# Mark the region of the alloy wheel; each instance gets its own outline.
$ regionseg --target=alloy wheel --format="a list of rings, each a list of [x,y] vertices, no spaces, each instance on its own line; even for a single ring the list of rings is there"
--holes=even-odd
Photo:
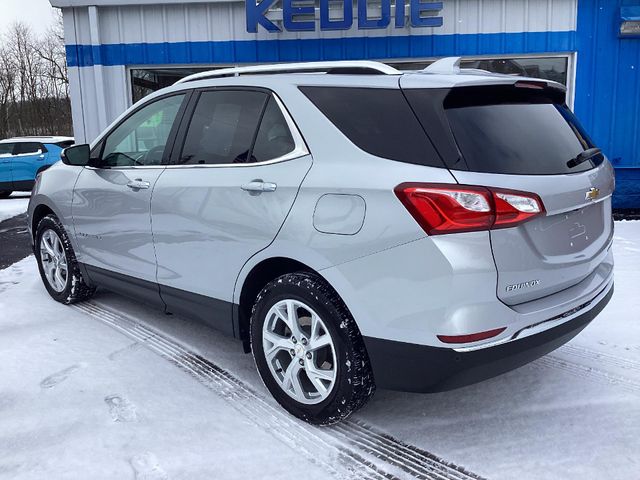
[[[65,290],[68,278],[68,268],[67,261],[62,242],[56,231],[49,229],[42,234],[40,241],[40,257],[45,276],[52,289],[59,293]]]
[[[278,302],[271,307],[266,316],[262,331],[263,350],[271,373],[280,386],[290,397],[303,404],[318,404],[327,398],[333,390],[337,376],[336,353],[333,340],[324,322],[316,312],[304,303],[294,299],[287,299]]]

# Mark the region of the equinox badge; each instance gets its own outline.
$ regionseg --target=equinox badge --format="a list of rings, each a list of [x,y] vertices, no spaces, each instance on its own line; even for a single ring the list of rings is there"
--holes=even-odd
[[[537,279],[513,285],[507,285],[506,287],[506,291],[509,292],[516,290],[520,290],[521,289],[534,287],[540,284],[540,279]]]

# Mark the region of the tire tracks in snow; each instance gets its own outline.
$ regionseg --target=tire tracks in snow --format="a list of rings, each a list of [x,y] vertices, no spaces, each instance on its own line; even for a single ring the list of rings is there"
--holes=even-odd
[[[483,480],[479,476],[418,448],[404,443],[360,421],[347,420],[335,426],[322,428],[312,426],[296,419],[279,407],[270,404],[245,383],[227,371],[176,342],[124,315],[110,310],[92,301],[78,304],[73,307],[112,327],[139,342],[180,368],[219,396],[256,425],[339,479],[354,479],[391,480],[409,477],[423,479],[450,480]]]
[[[585,379],[601,385],[611,385],[632,393],[640,394],[640,381],[584,364],[578,361],[596,362],[605,368],[616,369],[625,368],[640,373],[640,363],[607,354],[603,354],[586,348],[569,345],[565,345],[556,351],[556,354],[549,354],[535,361],[535,365],[562,371],[573,376]],[[579,360],[575,361],[558,356],[558,353]]]
[[[621,368],[627,370],[640,372],[640,362],[624,358],[607,353],[597,351],[584,347],[568,344],[566,344],[559,349],[558,352],[580,359],[597,362],[604,366],[612,368]]]

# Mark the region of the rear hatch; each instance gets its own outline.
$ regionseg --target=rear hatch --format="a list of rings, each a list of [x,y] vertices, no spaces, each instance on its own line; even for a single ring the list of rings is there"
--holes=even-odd
[[[403,84],[401,84],[412,107],[459,184],[507,189],[538,194],[544,206],[545,213],[517,226],[489,231],[493,254],[498,273],[497,295],[506,305],[515,305],[553,294],[577,284],[589,276],[606,259],[612,236],[611,197],[614,186],[614,177],[611,165],[595,147],[573,114],[565,104],[565,91],[557,85],[537,81],[499,80],[508,83],[435,89],[416,88],[419,83],[414,79]]]

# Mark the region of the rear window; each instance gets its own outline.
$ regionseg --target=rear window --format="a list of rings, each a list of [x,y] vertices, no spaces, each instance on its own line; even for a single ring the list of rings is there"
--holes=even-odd
[[[62,148],[66,148],[75,144],[74,140],[68,140],[64,141],[61,141],[54,144]]]
[[[443,106],[445,115],[456,143],[470,171],[487,173],[541,175],[575,173],[591,169],[603,160],[602,155],[569,168],[567,163],[582,152],[594,146],[575,116],[564,103],[564,92],[553,88],[520,88],[512,86],[493,86],[489,87],[466,87],[452,89],[444,99]],[[413,108],[421,108],[418,101]],[[430,95],[426,89],[421,95]],[[417,91],[414,96],[421,96]]]
[[[550,104],[521,104],[519,105],[496,105],[459,108],[447,110],[447,115],[457,142],[470,170],[484,172],[515,174],[554,174],[573,173],[588,170],[594,166],[590,160],[570,168],[566,163],[593,145],[582,133],[572,113],[565,106]]]
[[[400,89],[336,87],[317,87],[300,87],[300,89],[323,114],[354,144],[361,149],[375,156],[408,163],[438,167],[443,167],[444,165],[431,143]]]

